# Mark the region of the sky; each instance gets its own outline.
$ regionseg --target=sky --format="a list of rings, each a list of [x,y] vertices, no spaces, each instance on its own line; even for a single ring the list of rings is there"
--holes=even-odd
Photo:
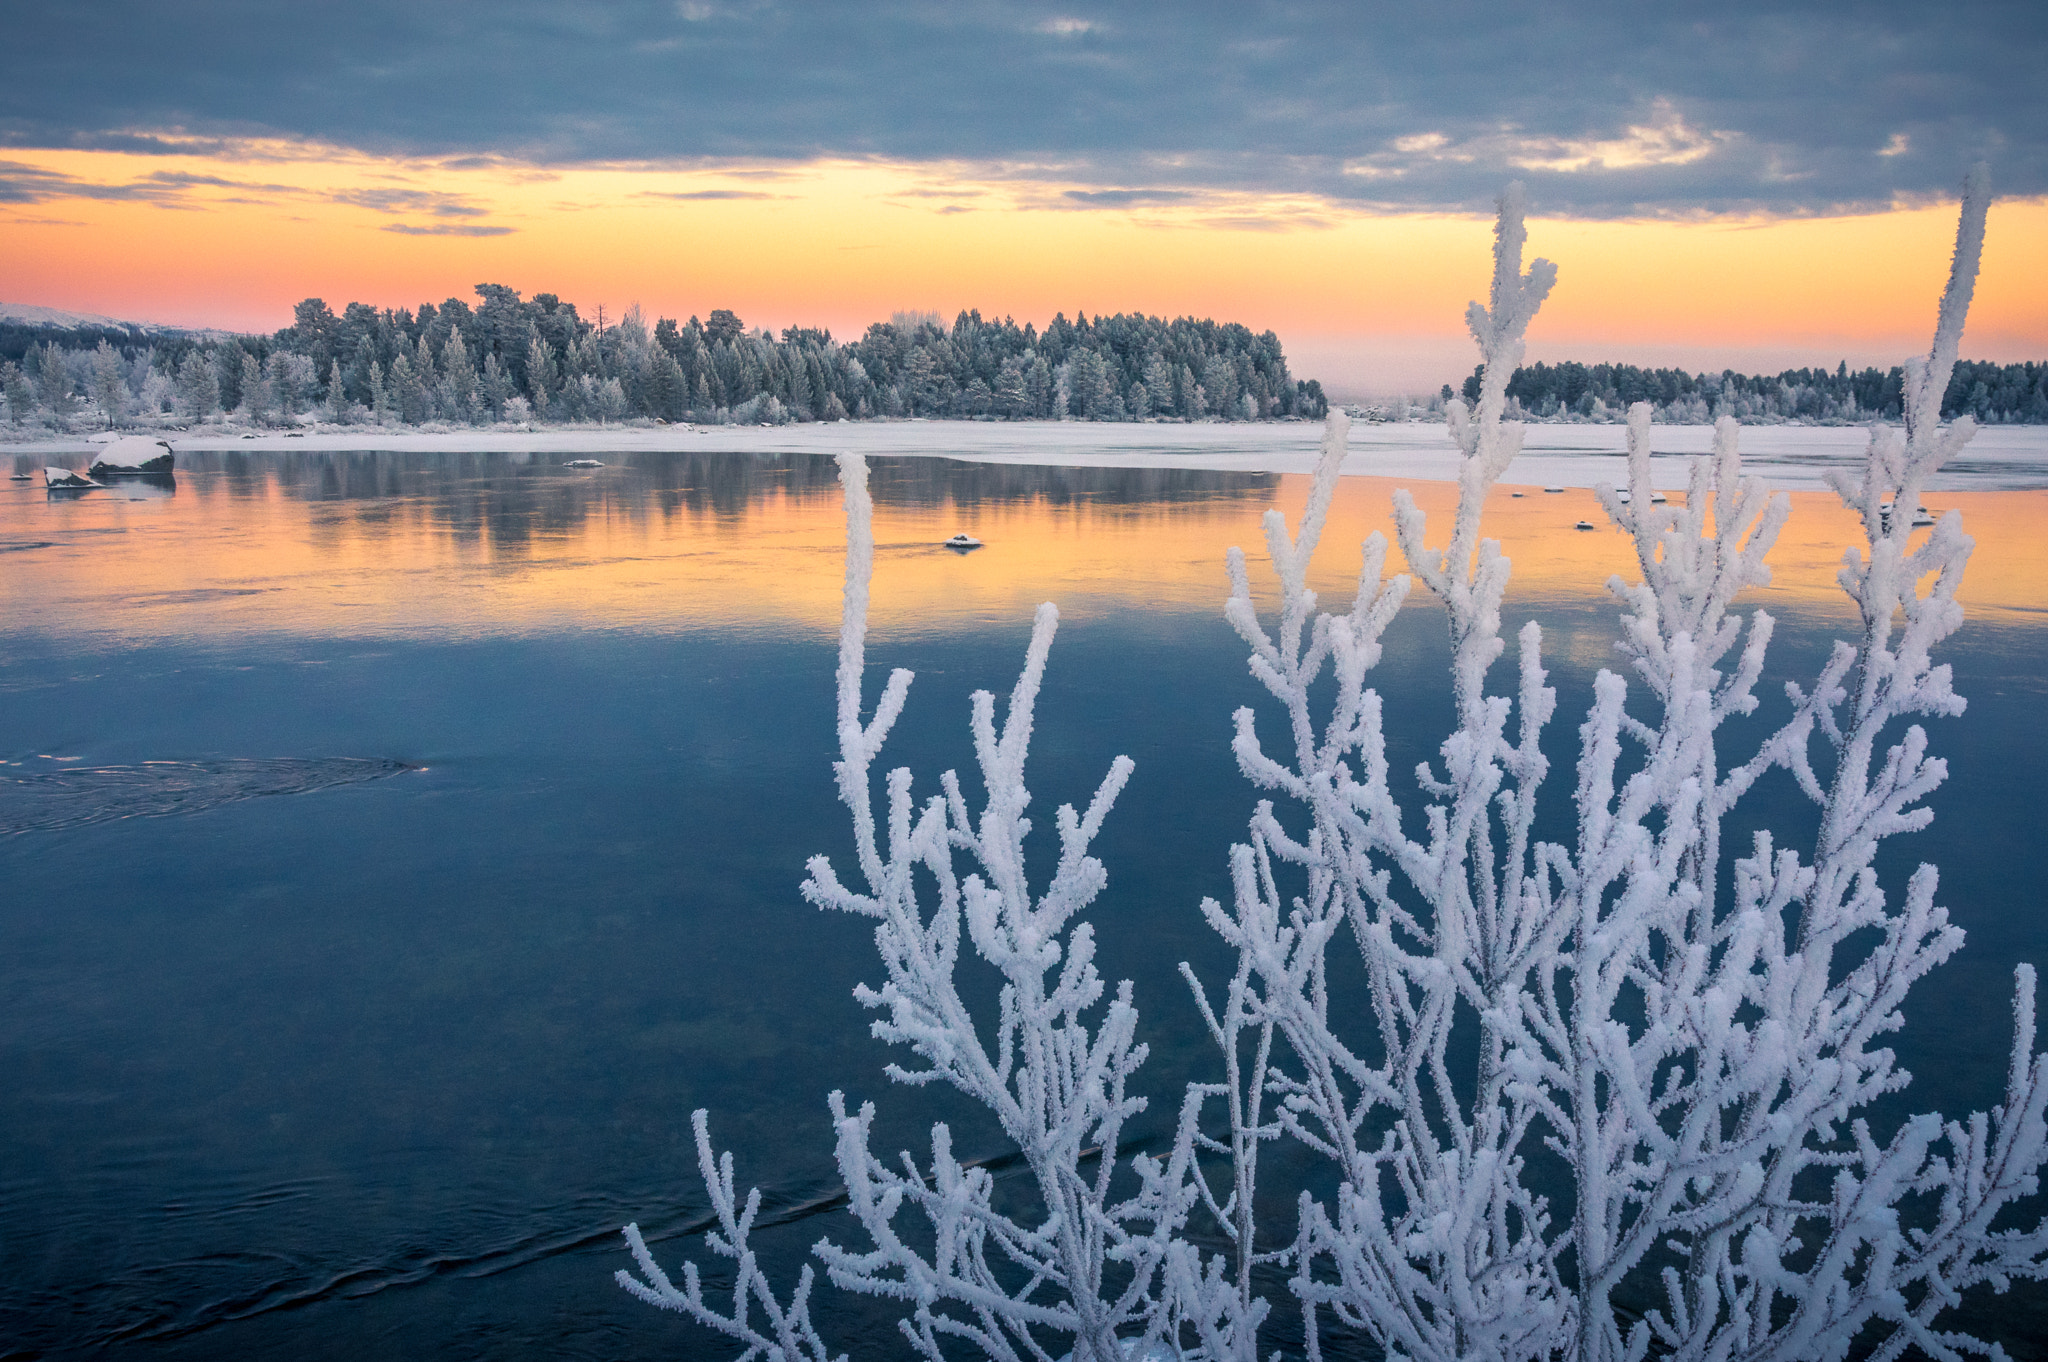
[[[608,4],[365,0],[328,8],[228,0],[78,0],[9,7],[0,25],[0,300],[174,324],[270,331],[301,297],[415,306],[492,282],[651,317],[733,308],[751,326],[819,325],[848,338],[900,308],[1046,319],[1121,311],[1219,317],[1279,333],[1294,369],[1342,394],[1429,390],[1470,370],[1462,309],[1486,284],[1492,198],[1513,178],[1528,186],[1532,251],[1559,262],[1561,283],[1531,333],[1531,356],[1770,371],[1794,364],[1888,364],[1924,346],[1952,238],[1955,187],[1972,161],[1987,160],[1998,194],[1965,356],[2006,361],[2048,357],[2048,32],[2035,3],[1756,5],[1229,3],[1038,4],[643,0]]]

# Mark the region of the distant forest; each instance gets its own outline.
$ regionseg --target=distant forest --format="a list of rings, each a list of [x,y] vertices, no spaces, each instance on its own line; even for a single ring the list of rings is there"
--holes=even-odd
[[[846,343],[819,329],[749,330],[731,310],[647,326],[637,310],[601,329],[556,296],[479,284],[475,306],[460,298],[393,310],[352,302],[337,315],[319,298],[299,303],[292,325],[266,337],[114,326],[61,328],[0,320],[0,418],[13,428],[188,424],[228,415],[255,426],[307,420],[413,425],[652,420],[747,424],[876,417],[1086,420],[1320,418],[1328,406],[1320,383],[1292,379],[1278,337],[1231,323],[1128,315],[1057,317],[1042,330],[963,311],[948,326],[937,314],[900,314]],[[1666,423],[1700,423],[1726,413],[1746,422],[1898,420],[1902,370],[1796,369],[1758,376],[1568,362],[1517,368],[1508,387],[1512,415],[1541,420],[1616,420],[1633,401],[1650,401]],[[1983,423],[2048,423],[2048,363],[1959,362],[1943,402],[1944,416],[1970,414]],[[1372,415],[1436,414],[1456,391],[1448,384],[1424,403],[1401,400]],[[1477,373],[1462,385],[1468,400],[1477,396]]]
[[[637,309],[602,329],[551,293],[527,299],[501,285],[481,284],[476,306],[460,298],[394,311],[351,302],[338,315],[320,298],[298,303],[292,325],[268,337],[217,337],[87,327],[60,333],[15,324],[0,327],[1,386],[12,425],[40,419],[62,427],[89,410],[107,423],[197,421],[231,411],[256,424],[289,423],[308,411],[327,420],[410,424],[622,420],[773,423],[882,416],[1085,420],[1320,418],[1328,408],[1319,383],[1291,379],[1278,337],[1234,323],[1128,315],[1057,317],[1043,329],[962,311],[948,327],[936,314],[899,315],[845,344],[821,330],[751,331],[728,309],[681,323],[663,317],[649,330]]]
[[[1506,389],[1515,414],[1540,419],[1612,419],[1636,401],[1652,402],[1660,420],[1675,423],[1704,423],[1726,413],[1746,422],[1777,420],[1855,421],[1901,418],[1902,368],[1849,370],[1845,361],[1832,372],[1823,368],[1787,370],[1775,376],[1749,376],[1729,370],[1694,375],[1678,369],[1645,369],[1630,365],[1563,363],[1539,363],[1516,369]],[[2048,423],[2048,363],[1999,364],[1959,361],[1943,399],[1943,416],[1971,415],[1980,423]],[[1462,386],[1466,400],[1477,400],[1479,381],[1477,370]],[[1447,384],[1440,397],[1453,395]]]

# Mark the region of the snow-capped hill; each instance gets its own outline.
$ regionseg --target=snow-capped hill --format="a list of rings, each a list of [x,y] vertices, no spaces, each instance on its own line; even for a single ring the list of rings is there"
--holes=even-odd
[[[64,329],[83,327],[118,328],[149,333],[224,334],[205,329],[120,319],[99,315],[37,305],[0,302],[0,322],[11,322],[28,326]]]

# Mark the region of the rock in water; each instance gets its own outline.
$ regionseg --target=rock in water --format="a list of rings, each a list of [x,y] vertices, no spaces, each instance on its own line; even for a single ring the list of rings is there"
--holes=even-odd
[[[158,438],[143,436],[126,436],[111,442],[91,467],[92,477],[171,473],[174,466],[174,454],[168,442]]]

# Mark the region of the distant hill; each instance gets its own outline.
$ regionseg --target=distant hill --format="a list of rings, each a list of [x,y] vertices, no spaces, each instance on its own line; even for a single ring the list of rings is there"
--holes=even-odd
[[[0,303],[0,321],[15,322],[31,326],[58,328],[92,327],[143,330],[166,329],[145,323],[131,322],[105,316],[27,304]]]
[[[0,302],[0,360],[20,361],[30,347],[50,343],[69,350],[90,350],[104,340],[125,353],[166,339],[209,342],[231,338],[234,333],[207,328],[191,328],[122,319],[38,305]]]

